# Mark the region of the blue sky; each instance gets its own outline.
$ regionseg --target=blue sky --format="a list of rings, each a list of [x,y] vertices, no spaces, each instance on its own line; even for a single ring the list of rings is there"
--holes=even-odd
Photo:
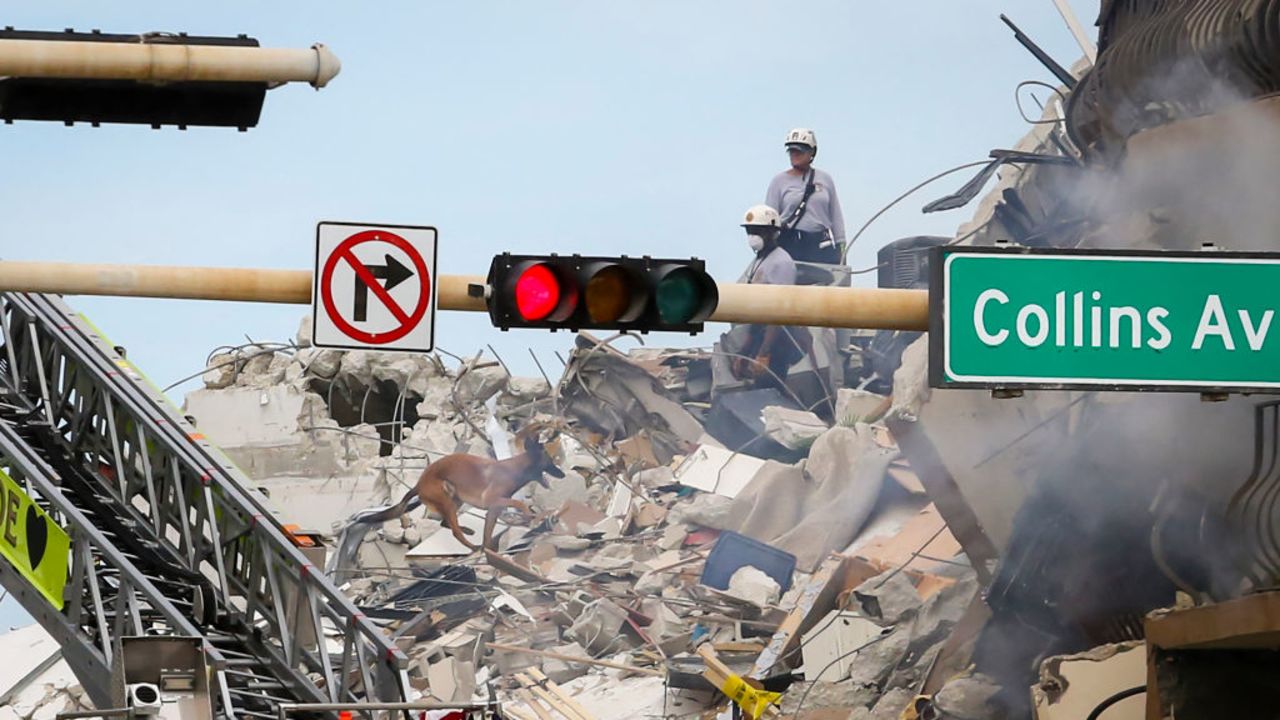
[[[26,122],[0,127],[0,256],[6,259],[286,268],[311,268],[316,221],[335,220],[434,225],[440,229],[442,273],[482,274],[499,251],[703,256],[716,277],[734,279],[750,259],[737,221],[745,208],[762,200],[769,177],[786,167],[781,138],[793,125],[815,128],[821,145],[817,165],[834,175],[851,232],[894,196],[931,174],[1015,143],[1028,129],[1014,109],[1013,86],[1023,79],[1053,80],[997,18],[1006,12],[1064,66],[1081,54],[1050,0],[915,0],[564,2],[117,2],[46,0],[5,3],[0,24],[24,29],[99,28],[106,32],[185,31],[194,34],[250,34],[269,47],[302,47],[324,41],[344,63],[341,74],[324,90],[291,85],[269,92],[259,127],[248,131],[107,126],[97,128]],[[233,303],[77,297],[73,300],[161,386],[199,370],[209,350],[221,344],[291,338],[306,307]],[[519,374],[535,374],[527,347],[558,368],[551,351],[569,346],[569,336],[531,331],[499,333],[479,314],[442,313],[436,335],[439,347],[466,355],[491,342]],[[878,246],[907,234],[951,234],[973,208],[923,217],[918,207],[965,181],[959,174],[923,192],[876,222],[850,254],[853,267],[871,267]],[[648,336],[648,344],[710,344],[712,337]],[[1098,0],[1073,0],[1082,22],[1092,29]],[[13,621],[0,605],[0,632]]]

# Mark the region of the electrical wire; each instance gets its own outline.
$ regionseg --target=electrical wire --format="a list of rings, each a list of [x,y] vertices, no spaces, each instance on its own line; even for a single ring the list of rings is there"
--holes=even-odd
[[[989,159],[962,164],[939,173],[921,182],[900,195],[871,216],[845,244],[841,253],[841,263],[846,262],[848,250],[867,229],[873,223],[881,216],[900,202],[924,187],[940,179],[969,168],[988,165],[993,161]]]
[[[245,362],[259,356],[274,353],[291,348],[297,350],[296,346],[291,343],[250,343],[238,346],[223,346],[215,349],[209,359],[215,354],[222,350],[231,350],[234,354],[232,359],[209,367],[206,360],[206,367],[195,373],[182,378],[163,388],[161,392],[166,392],[186,382],[197,378],[212,370]],[[244,355],[238,354],[241,349],[254,346],[265,348],[258,351]]]
[[[1052,124],[1065,123],[1065,118],[1057,118],[1045,120],[1036,120],[1027,116],[1022,106],[1020,93],[1023,88],[1029,86],[1036,86],[1045,88],[1057,94],[1061,99],[1063,103],[1067,102],[1066,96],[1056,87],[1048,83],[1036,80],[1026,80],[1017,84],[1014,91],[1015,101],[1015,105],[1020,115],[1024,121],[1031,125]]]
[[[838,619],[838,615],[848,607],[853,594],[851,592],[821,626],[806,633],[807,639],[803,640],[795,647],[779,656],[775,664],[792,657],[799,652],[815,638],[820,635]],[[947,527],[945,524],[913,552],[875,587],[879,588],[887,581],[910,565],[916,558],[924,558],[934,561],[957,565],[962,564],[923,555],[923,551],[936,540]],[[972,567],[970,564],[964,567]]]
[[[943,244],[942,247],[949,247],[960,243],[974,236],[991,225],[994,220],[993,217],[972,230],[958,237]],[[862,269],[849,271],[848,275],[858,275],[873,272],[890,264],[886,262]],[[927,252],[930,248],[920,248],[909,252]]]
[[[802,696],[792,717],[799,718],[803,717],[802,710],[810,692],[817,684],[818,680],[823,674],[837,663],[886,638],[892,634],[892,625],[876,637],[850,651],[838,656],[831,661],[809,681],[809,685]]]
[[[1146,685],[1138,685],[1116,693],[1108,697],[1101,702],[1091,711],[1085,720],[1098,720],[1105,711],[1117,703],[1123,700],[1146,692]]]

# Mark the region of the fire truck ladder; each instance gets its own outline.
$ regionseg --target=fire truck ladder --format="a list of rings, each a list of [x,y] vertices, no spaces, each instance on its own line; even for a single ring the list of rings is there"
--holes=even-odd
[[[0,466],[70,537],[69,577],[60,611],[6,560],[0,557],[0,582],[60,644],[65,658],[98,707],[113,706],[113,664],[118,664],[124,636],[163,635],[200,638],[211,671],[216,717],[276,719],[281,703],[403,702],[407,658],[304,557],[237,468],[210,444],[88,323],[56,296],[9,293],[0,296]]]

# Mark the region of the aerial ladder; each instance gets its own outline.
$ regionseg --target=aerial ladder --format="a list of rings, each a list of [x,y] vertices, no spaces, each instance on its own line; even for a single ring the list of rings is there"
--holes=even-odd
[[[236,466],[223,455],[88,322],[56,296],[13,292],[0,295],[0,471],[8,478],[5,508],[28,502],[28,534],[41,514],[69,539],[65,558],[41,559],[53,563],[66,562],[60,596],[19,571],[16,563],[0,559],[0,583],[61,646],[63,656],[98,708],[121,707],[130,669],[123,662],[131,645],[149,639],[184,640],[198,650],[196,669],[157,689],[177,695],[206,692],[213,717],[275,719],[288,704],[404,702],[407,657],[311,563]],[[56,546],[38,535],[27,543]],[[19,488],[27,500],[12,496]]]

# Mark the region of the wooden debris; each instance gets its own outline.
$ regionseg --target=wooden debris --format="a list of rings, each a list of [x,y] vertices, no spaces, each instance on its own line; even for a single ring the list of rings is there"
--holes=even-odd
[[[611,668],[639,674],[660,677],[666,677],[663,672],[655,670],[594,659],[589,657],[582,657],[498,643],[489,642],[486,646],[496,650],[528,654],[562,660],[568,662]]]

